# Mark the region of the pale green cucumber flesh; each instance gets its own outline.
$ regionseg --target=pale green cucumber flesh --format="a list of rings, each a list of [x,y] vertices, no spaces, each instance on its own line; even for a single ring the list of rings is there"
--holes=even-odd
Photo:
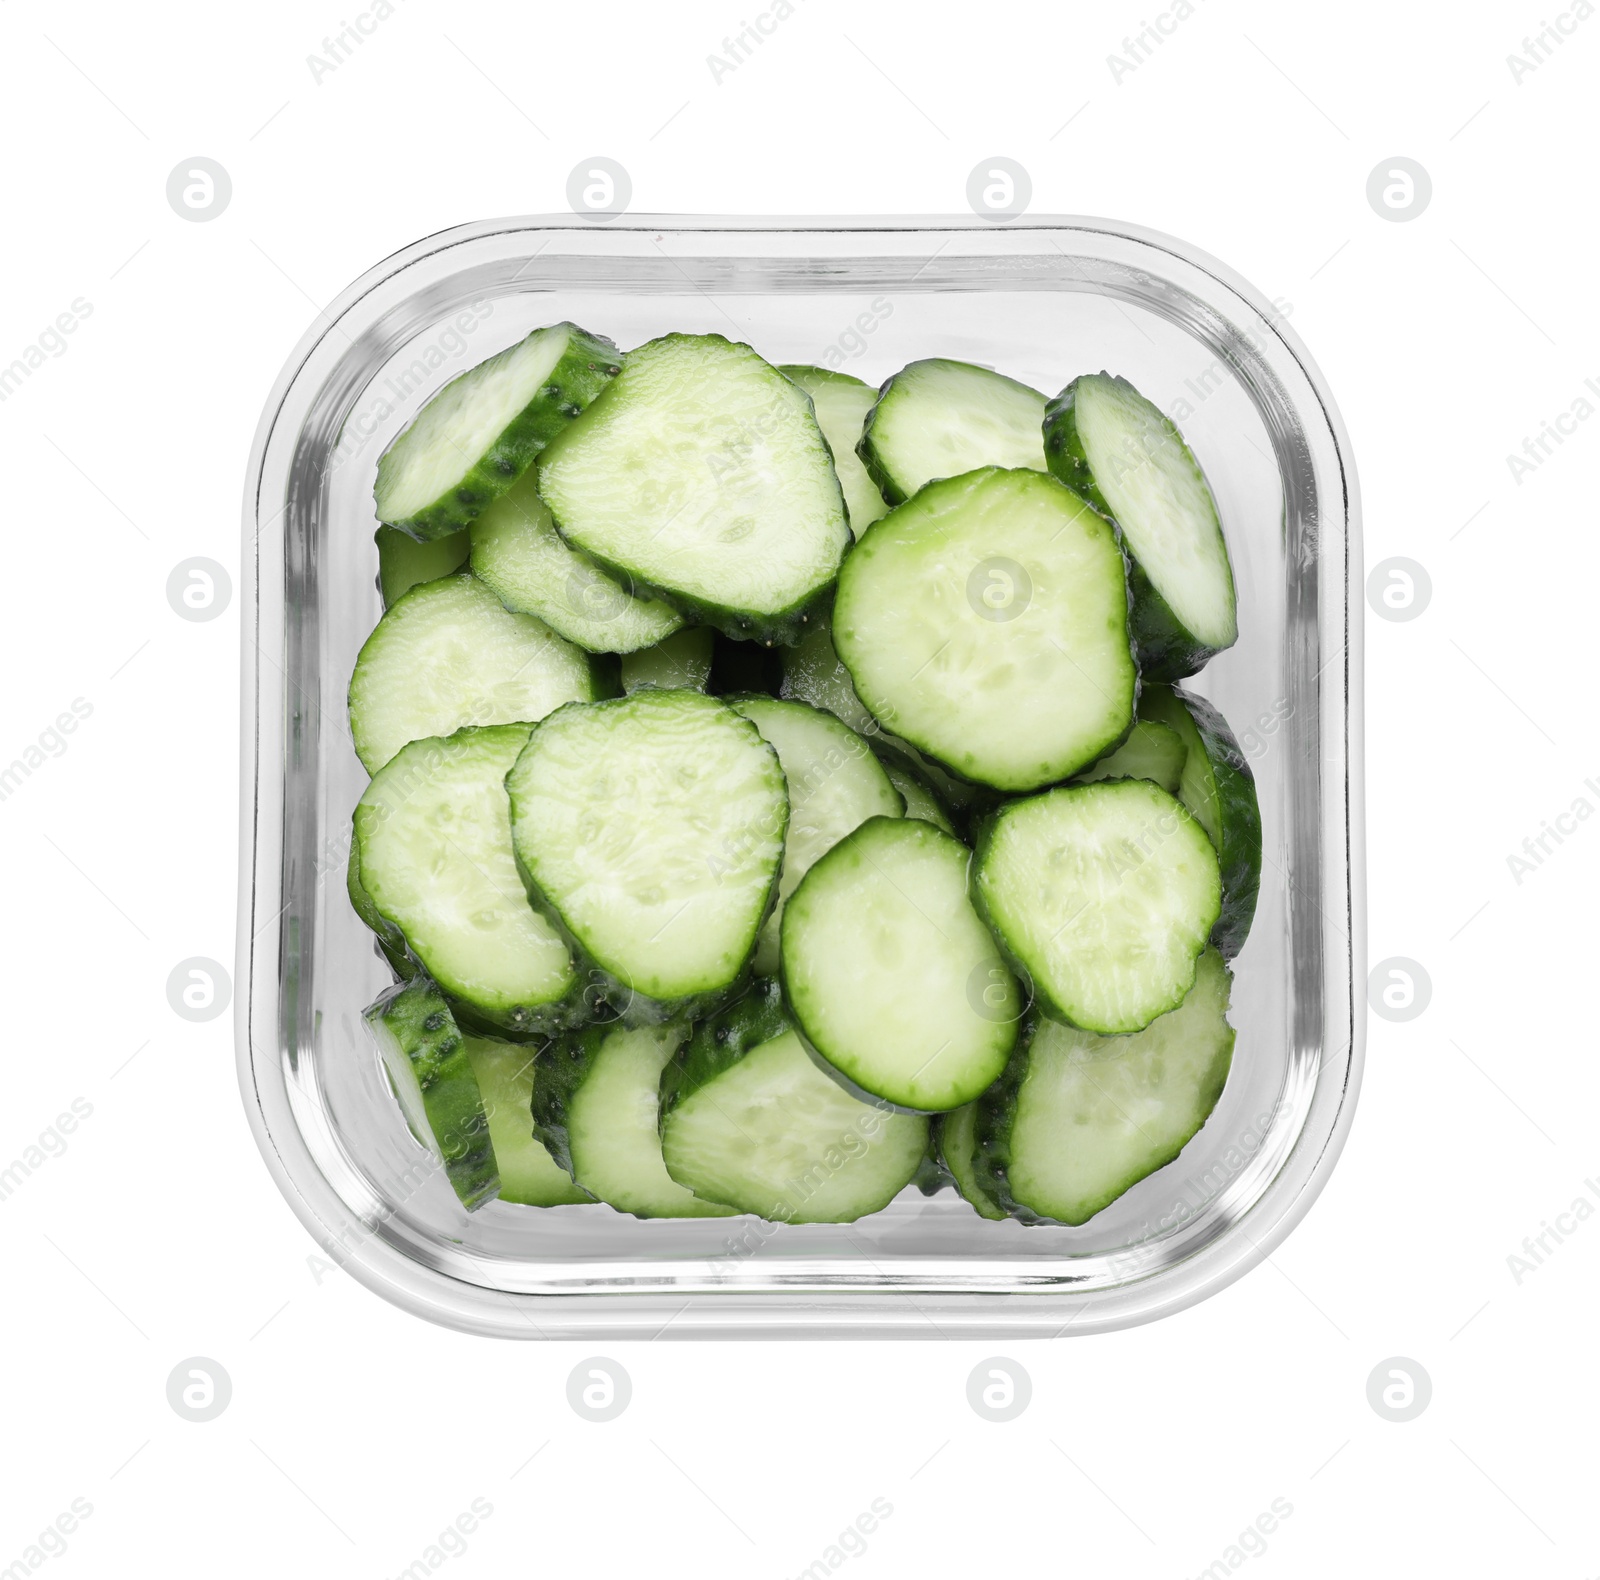
[[[644,688],[706,690],[711,673],[715,635],[711,628],[695,626],[676,631],[656,644],[623,655],[620,664],[620,678],[623,691],[629,693]]]
[[[559,710],[537,728],[508,778],[515,849],[529,891],[605,980],[603,991],[631,1024],[706,1012],[742,979],[775,890],[788,815],[787,792],[777,755],[749,721],[715,699],[692,691],[645,688],[621,699]]]
[[[874,816],[901,817],[905,804],[864,740],[832,715],[801,702],[758,697],[731,700],[735,710],[753,722],[778,755],[788,787],[789,817],[776,904],[761,932],[751,968],[760,976],[776,975],[779,967],[779,932],[785,902],[817,859],[865,820]]]
[[[1023,1220],[1083,1225],[1139,1181],[1176,1158],[1209,1117],[1226,1084],[1235,1038],[1227,1019],[1231,977],[1217,949],[1208,949],[1198,961],[1195,984],[1180,1005],[1134,1035],[1107,1038],[1039,1019],[1002,1083],[979,1104],[980,1173],[983,1185]]]
[[[546,1207],[583,1203],[594,1198],[577,1185],[533,1134],[531,1099],[537,1057],[548,1057],[533,1046],[467,1037],[464,1044],[484,1100],[490,1135],[500,1179],[499,1200],[513,1204]]]
[[[789,901],[781,933],[784,994],[803,1036],[830,1069],[856,1090],[911,1111],[944,1112],[973,1099],[999,1076],[1014,1045],[1024,1000],[967,896],[967,848],[928,823],[875,816],[818,860]]]
[[[630,353],[624,370],[587,413],[545,452],[540,465],[540,490],[564,537],[643,592],[652,591],[692,617],[737,637],[786,642],[799,639],[814,604],[825,595],[851,537],[839,484],[808,397],[749,348],[715,335],[670,335]]]
[[[1133,627],[1143,673],[1151,680],[1172,680],[1194,672],[1213,654],[1237,641],[1236,595],[1232,569],[1215,501],[1200,466],[1173,423],[1126,380],[1103,373],[1079,377],[1051,404],[1045,426],[1046,450],[1052,472],[1114,518],[1132,563]]]
[[[785,1030],[745,1052],[737,1061],[671,1108],[663,1122],[662,1152],[669,1175],[696,1194],[775,1221],[795,1223],[851,1222],[886,1205],[915,1178],[927,1147],[927,1120],[921,1116],[896,1113],[858,1101],[818,1068],[793,1030]]]
[[[349,687],[350,724],[355,750],[369,773],[376,773],[408,741],[449,735],[464,726],[536,721],[566,702],[592,700],[600,686],[591,657],[533,617],[508,611],[485,585],[465,573],[417,586],[400,598],[383,617],[360,650]]]
[[[1114,750],[1074,777],[1076,783],[1088,783],[1121,778],[1146,779],[1158,785],[1169,794],[1179,795],[1189,748],[1174,728],[1151,719],[1140,718],[1134,725],[1127,739]],[[1144,699],[1141,693],[1140,711],[1144,710]]]
[[[871,527],[841,570],[832,620],[832,640],[862,702],[881,725],[961,777],[1001,791],[1029,791],[1071,776],[1116,744],[1132,726],[1138,676],[1129,644],[1124,561],[1110,525],[1061,484],[1037,471],[985,469],[930,485]]]
[[[896,746],[878,737],[869,743],[891,783],[900,794],[905,804],[905,815],[933,824],[947,834],[956,836],[957,831],[944,805],[925,774],[913,758]]]
[[[1042,427],[1047,401],[1041,393],[984,367],[949,359],[930,359],[912,363],[887,381],[866,422],[858,447],[863,463],[888,501],[902,503],[933,479],[954,477],[981,467],[1046,469]]]
[[[413,1136],[440,1164],[458,1198],[469,1212],[497,1195],[498,1177],[483,1100],[461,1035],[438,986],[421,976],[384,994],[364,1013],[383,1058],[390,1084]]]
[[[994,1200],[977,1165],[977,1141],[976,1126],[980,1102],[976,1100],[941,1116],[937,1123],[938,1144],[941,1161],[955,1183],[958,1194],[983,1218],[996,1221],[1005,1219],[1008,1215]]]
[[[375,500],[379,520],[423,540],[458,532],[525,472],[542,450],[584,410],[619,372],[620,358],[614,346],[567,323],[544,328],[454,379],[434,396],[378,460]]]
[[[370,782],[355,812],[360,880],[375,910],[403,936],[410,952],[449,995],[488,1024],[519,1035],[549,1030],[586,1018],[570,951],[555,929],[528,902],[512,851],[509,802],[503,781],[528,739],[528,725],[507,725],[465,730],[447,738],[411,742]]]
[[[890,508],[856,452],[866,418],[878,400],[878,390],[851,375],[805,365],[783,365],[778,370],[810,395],[816,418],[831,451],[846,505],[851,531],[857,538]]]
[[[1195,964],[1221,912],[1221,882],[1216,853],[1201,826],[1179,801],[1148,781],[1124,779],[1054,790],[1007,804],[987,820],[979,836],[970,882],[974,901],[1000,946],[1033,987],[1039,1007],[1054,1019],[1104,1034],[1133,1033],[1178,1005],[1193,984]]]
[[[386,609],[413,587],[455,573],[467,562],[471,543],[465,531],[422,543],[396,528],[381,525],[374,534],[379,558],[379,590]]]
[[[629,653],[662,640],[683,626],[682,616],[660,600],[636,597],[631,586],[600,569],[589,557],[563,541],[548,510],[537,493],[537,471],[535,467],[488,507],[470,526],[472,572],[511,610],[536,616],[560,635],[591,652]]]

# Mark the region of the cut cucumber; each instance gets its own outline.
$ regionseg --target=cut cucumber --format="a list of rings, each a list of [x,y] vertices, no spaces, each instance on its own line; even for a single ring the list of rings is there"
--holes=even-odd
[[[783,365],[778,369],[811,397],[816,418],[832,453],[834,465],[846,503],[848,519],[854,536],[859,538],[868,526],[886,512],[889,506],[857,454],[856,447],[861,438],[866,417],[878,400],[878,390],[851,375],[806,365]]]
[[[657,644],[623,655],[620,665],[621,684],[625,694],[644,688],[706,690],[712,667],[714,633],[709,627],[688,627],[667,637]]]
[[[1145,779],[1158,785],[1169,794],[1179,794],[1188,747],[1176,730],[1151,718],[1140,717],[1122,745],[1076,776],[1076,783],[1087,783],[1123,778]],[[1145,694],[1142,690],[1139,707],[1141,715],[1145,712]]]
[[[986,1185],[985,1175],[978,1169],[976,1154],[977,1142],[976,1125],[980,1103],[976,1100],[942,1116],[936,1123],[936,1135],[940,1158],[955,1184],[958,1193],[982,1218],[1003,1221],[1009,1214],[996,1203]]]
[[[530,1045],[467,1037],[464,1044],[482,1095],[500,1180],[499,1200],[510,1203],[546,1207],[590,1202],[594,1197],[578,1186],[534,1134],[530,1108],[538,1061],[551,1058],[548,1049],[542,1052]]]
[[[539,725],[506,781],[512,806],[512,838],[529,892],[600,975],[602,992],[631,1025],[709,1012],[742,980],[775,891],[788,817],[788,798],[779,758],[752,723],[712,697],[685,690],[643,689],[619,700],[560,709]]]
[[[561,636],[592,652],[629,653],[662,640],[684,624],[681,615],[660,600],[635,597],[630,586],[605,572],[560,537],[549,511],[536,491],[537,469],[532,469],[483,512],[470,527],[472,571],[510,610],[537,616]]]
[[[498,1177],[483,1100],[460,1033],[438,985],[421,976],[386,993],[364,1012],[382,1055],[389,1082],[413,1136],[441,1164],[456,1195],[469,1212],[497,1195]]]
[[[1176,687],[1152,684],[1141,695],[1140,712],[1151,720],[1151,729],[1163,724],[1178,736],[1186,750],[1177,795],[1206,832],[1218,854],[1222,885],[1222,910],[1211,937],[1226,959],[1232,959],[1242,946],[1251,928],[1259,891],[1263,843],[1262,826],[1253,772],[1233,733],[1218,710],[1205,699]]]
[[[374,934],[377,949],[399,978],[409,981],[417,972],[416,963],[407,955],[405,941],[400,931],[379,912],[362,884],[360,876],[359,845],[353,834],[347,866],[347,894],[352,908],[360,919]]]
[[[446,537],[466,526],[529,468],[540,452],[580,414],[619,372],[621,359],[614,345],[566,322],[540,330],[453,380],[428,402],[378,460],[375,499],[379,520],[422,540]]]
[[[833,641],[861,700],[882,725],[963,778],[1004,791],[1027,791],[1067,778],[1117,744],[1133,724],[1138,677],[1129,643],[1124,561],[1111,526],[1063,485],[1037,471],[986,468],[930,485],[871,527],[841,570],[832,621]]]
[[[457,571],[467,562],[471,542],[464,531],[422,543],[396,528],[381,525],[374,534],[379,558],[378,586],[386,609],[414,586],[439,579]]]
[[[1131,624],[1142,674],[1149,680],[1174,680],[1196,672],[1212,656],[1237,641],[1236,596],[1232,570],[1216,504],[1199,464],[1172,422],[1126,380],[1103,373],[1077,378],[1051,403],[1044,427],[1045,447],[1051,471],[1115,521],[1130,559]]]
[[[630,353],[624,370],[587,413],[546,451],[540,465],[540,491],[564,536],[638,591],[657,593],[685,613],[737,637],[786,642],[799,639],[812,606],[825,595],[851,537],[839,484],[808,396],[746,346],[715,335],[669,335]]]
[[[876,816],[901,817],[906,805],[864,740],[831,714],[800,702],[758,697],[729,700],[736,711],[752,721],[777,753],[788,786],[789,818],[776,904],[761,932],[751,968],[760,976],[776,976],[779,966],[779,931],[785,903],[816,860],[867,819]]]
[[[509,803],[503,781],[529,738],[529,725],[507,725],[460,731],[448,738],[410,742],[369,784],[354,813],[360,879],[376,911],[402,933],[409,951],[469,1017],[488,1027],[528,1036],[588,1020],[569,949],[549,922],[529,905],[512,853]]]
[[[797,1223],[849,1222],[883,1207],[915,1179],[927,1150],[927,1118],[858,1101],[815,1065],[785,1012],[777,983],[760,981],[739,1003],[697,1027],[688,1044],[664,1070],[662,1078],[662,1152],[669,1175],[695,1194],[774,1221]]]
[[[663,1162],[659,1125],[659,1089],[662,1070],[688,1035],[686,1023],[649,1027],[595,1026],[558,1041],[539,1064],[531,1107],[537,1133],[587,1191],[619,1210],[642,1218],[729,1216],[735,1209],[698,1197],[670,1177]]]
[[[1231,977],[1219,953],[1211,948],[1199,958],[1194,985],[1181,1004],[1133,1036],[1105,1038],[1039,1018],[998,1086],[977,1105],[980,1185],[1012,1215],[1027,1221],[1083,1225],[1140,1180],[1175,1159],[1212,1113],[1228,1076],[1235,1037],[1227,1021]]]
[[[452,734],[464,726],[536,721],[565,702],[591,700],[601,693],[601,683],[591,658],[533,617],[507,611],[483,583],[464,573],[415,587],[394,604],[367,639],[357,659],[349,689],[351,731],[357,753],[369,773],[376,773],[409,741]]]
[[[1220,915],[1221,890],[1217,855],[1201,826],[1179,801],[1148,781],[1127,779],[1055,789],[1002,807],[983,823],[972,868],[973,900],[1005,953],[1032,984],[1039,1007],[1052,1018],[1101,1034],[1135,1033],[1180,1003],[1194,982],[1195,963]]]
[[[782,967],[785,995],[800,1031],[830,1071],[853,1091],[917,1113],[947,1111],[973,1099],[999,1076],[1015,1043],[1023,998],[967,896],[968,849],[927,822],[874,816],[816,861],[788,903],[782,928]]]
[[[1047,401],[1043,394],[988,369],[955,360],[937,358],[912,363],[886,381],[865,423],[858,450],[867,471],[890,504],[900,504],[933,479],[950,478],[984,467],[1046,469],[1042,427]]]
[[[924,771],[906,751],[878,736],[868,742],[894,789],[901,795],[905,805],[905,816],[930,823],[954,837],[957,832],[945,807]]]

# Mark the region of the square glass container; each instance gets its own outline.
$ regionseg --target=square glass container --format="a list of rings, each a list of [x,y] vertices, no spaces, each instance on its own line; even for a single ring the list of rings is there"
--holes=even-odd
[[[1353,1115],[1364,1028],[1355,972],[1363,957],[1360,742],[1360,555],[1357,488],[1345,433],[1321,377],[1276,305],[1202,252],[1156,233],[1097,219],[735,220],[533,217],[464,225],[418,242],[371,269],[319,316],[271,390],[251,454],[244,510],[243,775],[237,1029],[239,1077],[254,1134],[286,1199],[329,1255],[385,1298],[442,1324],[496,1336],[1055,1336],[1126,1327],[1190,1304],[1251,1268],[1290,1231],[1332,1168]],[[379,616],[372,491],[377,456],[443,383],[539,326],[569,319],[628,348],[667,331],[716,332],[753,344],[769,361],[832,365],[877,384],[909,360],[940,355],[988,364],[1051,395],[1083,371],[1121,372],[1174,417],[1202,462],[1220,506],[1238,583],[1241,638],[1190,682],[1232,722],[1255,769],[1265,829],[1261,896],[1252,934],[1235,964],[1233,1070],[1216,1112],[1179,1157],[1078,1229],[984,1221],[948,1190],[927,1199],[910,1187],[885,1210],[850,1225],[764,1225],[753,1219],[639,1220],[601,1205],[535,1209],[494,1202],[468,1215],[407,1130],[360,1014],[390,979],[344,893],[351,812],[367,780],[349,741],[344,699],[354,657]]]

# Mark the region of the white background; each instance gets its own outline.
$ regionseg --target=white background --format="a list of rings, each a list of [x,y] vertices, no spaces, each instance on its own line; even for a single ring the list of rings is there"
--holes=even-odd
[[[1600,778],[1593,700],[1596,421],[1518,483],[1505,457],[1599,379],[1591,155],[1600,19],[1516,83],[1506,58],[1555,6],[1352,2],[1333,10],[1207,0],[1120,83],[1106,60],[1163,0],[956,7],[801,0],[756,56],[716,83],[705,58],[764,1],[591,7],[407,0],[320,83],[306,60],[365,0],[60,9],[14,0],[0,8],[6,245],[0,257],[0,367],[83,297],[93,310],[0,408],[7,569],[1,762],[19,754],[79,697],[93,712],[0,807],[8,1008],[0,1166],[21,1156],[76,1098],[93,1113],[0,1204],[4,1262],[0,1571],[77,1497],[93,1509],[44,1571],[398,1576],[477,1497],[494,1510],[443,1572],[795,1576],[878,1497],[894,1510],[845,1570],[903,1576],[972,1566],[1181,1578],[1203,1572],[1277,1498],[1293,1506],[1247,1572],[1585,1576],[1600,1569],[1591,1449],[1600,1222],[1589,1220],[1519,1283],[1506,1259],[1598,1177],[1593,910],[1600,827],[1588,821],[1519,885],[1505,858]],[[1367,566],[1401,555],[1427,567],[1433,601],[1415,621],[1367,621],[1370,955],[1421,961],[1434,997],[1408,1024],[1374,1019],[1355,1133],[1322,1199],[1272,1261],[1194,1311],[1118,1336],[1013,1346],[1034,1385],[1031,1408],[1008,1425],[977,1417],[965,1381],[992,1343],[618,1344],[634,1400],[608,1425],[578,1419],[564,1383],[589,1346],[488,1343],[429,1327],[324,1268],[261,1166],[236,1096],[231,1016],[191,1025],[168,1009],[166,976],[186,956],[234,959],[238,611],[188,624],[166,602],[168,572],[195,554],[237,569],[240,478],[263,396],[317,308],[385,253],[459,220],[564,208],[568,171],[593,154],[627,166],[637,209],[771,213],[962,212],[973,165],[1006,154],[1032,173],[1034,211],[1113,216],[1185,237],[1283,298],[1342,406],[1363,478]],[[185,223],[165,201],[168,172],[200,154],[231,173],[232,204],[210,223]],[[1391,224],[1367,203],[1368,172],[1396,154],[1420,161],[1434,184],[1426,213]],[[199,1354],[227,1369],[233,1399],[213,1422],[182,1420],[165,1399],[171,1368]],[[1399,1425],[1368,1406],[1367,1377],[1395,1355],[1432,1376],[1427,1411]]]

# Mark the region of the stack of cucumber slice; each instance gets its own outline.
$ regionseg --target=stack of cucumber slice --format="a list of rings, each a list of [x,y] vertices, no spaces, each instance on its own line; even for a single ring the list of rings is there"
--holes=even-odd
[[[669,334],[629,352],[566,323],[538,331],[443,388],[384,453],[376,476],[378,575],[386,612],[360,652],[350,684],[351,735],[371,781],[355,809],[349,899],[398,979],[367,1013],[402,1113],[469,1211],[488,1201],[684,1218],[753,1214],[778,1222],[848,1222],[884,1207],[909,1185],[955,1189],[982,1219],[1080,1225],[1180,1152],[1217,1104],[1233,1055],[1229,963],[1248,937],[1259,883],[1262,830],[1250,766],[1216,708],[1176,684],[1237,639],[1235,584],[1220,518],[1200,465],[1172,423],[1124,378],[1077,377],[1055,400],[986,368],[944,358],[914,362],[876,389],[838,372],[782,365],[717,335]]]

